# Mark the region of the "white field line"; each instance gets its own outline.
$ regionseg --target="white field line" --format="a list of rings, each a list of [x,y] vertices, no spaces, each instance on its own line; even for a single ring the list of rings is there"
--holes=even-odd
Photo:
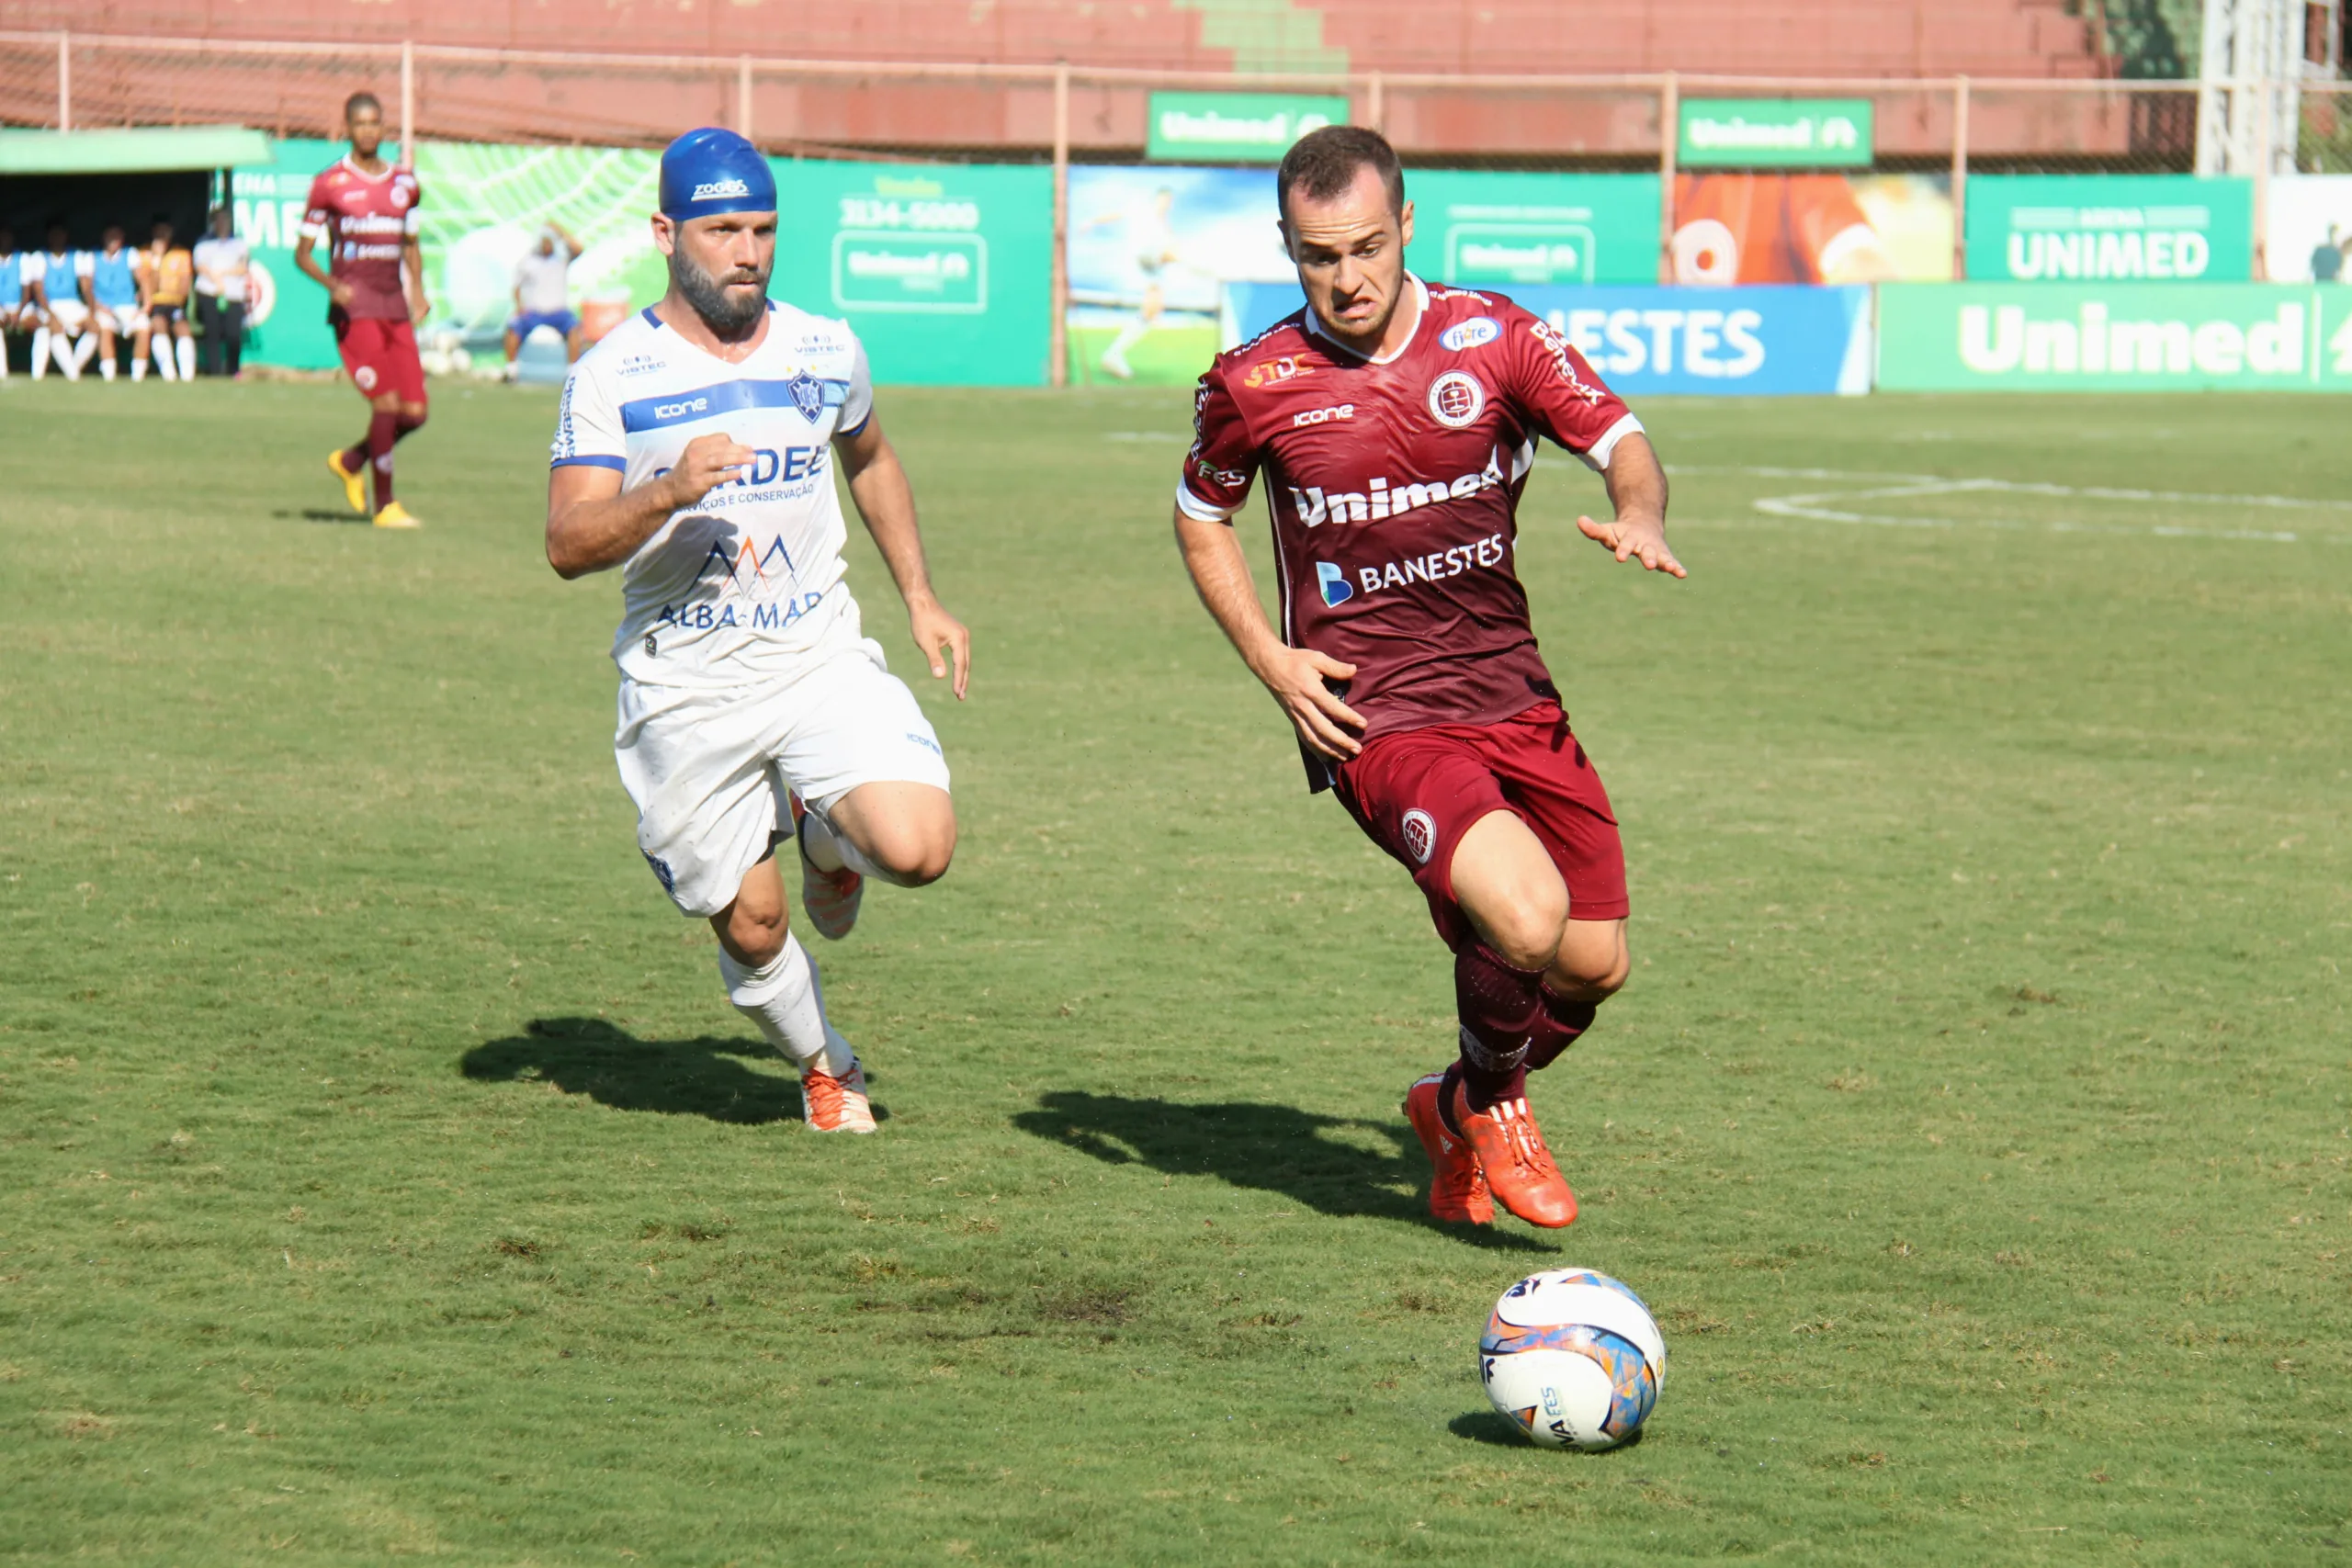
[[[1894,481],[1845,489],[1757,498],[1754,509],[1771,516],[1864,525],[1915,528],[1979,528],[2006,531],[2199,538],[2270,543],[2352,542],[2352,536],[2328,532],[2308,534],[2284,529],[2234,528],[2177,524],[2100,524],[2065,520],[1951,516],[1850,509],[1852,503],[1981,494],[2030,496],[2047,499],[2130,502],[2159,507],[2216,507],[2352,515],[2352,502],[2256,494],[2225,494],[1974,479],[1812,468],[1672,465],[1669,475],[1735,475],[1750,478]]]

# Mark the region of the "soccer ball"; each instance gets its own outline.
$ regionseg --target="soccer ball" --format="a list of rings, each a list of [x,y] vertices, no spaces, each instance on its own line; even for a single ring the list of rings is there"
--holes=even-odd
[[[1494,1408],[1537,1445],[1597,1451],[1615,1446],[1634,1436],[1651,1412],[1664,1382],[1667,1356],[1662,1336],[1645,1304],[1623,1283],[1591,1269],[1562,1269],[1532,1274],[1511,1286],[1498,1301],[1480,1342],[1479,1363],[1483,1384]]]

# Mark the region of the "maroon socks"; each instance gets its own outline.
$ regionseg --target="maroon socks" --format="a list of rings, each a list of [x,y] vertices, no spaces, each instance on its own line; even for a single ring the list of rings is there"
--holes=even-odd
[[[426,423],[426,414],[379,411],[372,412],[367,435],[357,444],[342,453],[342,465],[346,471],[358,471],[364,464],[374,471],[375,509],[380,511],[393,501],[392,449],[399,440]]]
[[[1461,1021],[1459,1059],[1447,1069],[1439,1095],[1441,1112],[1451,1123],[1453,1085],[1463,1084],[1470,1111],[1482,1113],[1498,1102],[1524,1097],[1526,1074],[1550,1065],[1589,1029],[1596,1018],[1597,1004],[1564,1000],[1544,987],[1540,974],[1513,968],[1490,948],[1473,940],[1456,956],[1457,1009]]]

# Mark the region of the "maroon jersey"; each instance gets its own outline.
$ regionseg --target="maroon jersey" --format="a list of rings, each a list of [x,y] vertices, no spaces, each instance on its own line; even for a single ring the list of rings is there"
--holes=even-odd
[[[311,189],[303,232],[328,246],[331,276],[352,287],[353,299],[345,310],[348,317],[408,320],[410,313],[401,281],[401,251],[404,239],[418,232],[419,186],[413,171],[393,165],[374,175],[359,171],[346,156],[316,176]]]
[[[1177,504],[1195,520],[1229,520],[1263,468],[1280,577],[1282,639],[1357,666],[1341,695],[1369,724],[1364,739],[1436,725],[1497,723],[1557,694],[1532,635],[1525,592],[1515,573],[1515,513],[1542,434],[1602,468],[1621,437],[1643,428],[1558,330],[1501,296],[1408,281],[1421,300],[1421,316],[1408,343],[1385,362],[1363,358],[1328,336],[1306,309],[1216,361],[1196,391],[1196,439],[1184,463]],[[1309,760],[1320,788],[1329,772]]]

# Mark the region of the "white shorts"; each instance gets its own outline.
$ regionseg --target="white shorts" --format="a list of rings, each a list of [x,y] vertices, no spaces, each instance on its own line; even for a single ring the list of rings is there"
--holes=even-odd
[[[52,299],[49,306],[49,314],[53,326],[69,337],[79,337],[89,324],[90,311],[80,299]]]
[[[147,325],[146,315],[135,305],[98,306],[96,320],[98,328],[111,331],[119,336],[134,335]]]
[[[714,916],[734,901],[745,874],[769,855],[775,834],[792,834],[787,790],[821,811],[855,786],[873,782],[912,782],[948,789],[950,774],[933,728],[906,684],[889,673],[879,644],[865,638],[817,653],[788,679],[724,691],[645,685],[624,679],[619,691],[616,757],[624,785],[639,808],[639,848],[682,913]]]

